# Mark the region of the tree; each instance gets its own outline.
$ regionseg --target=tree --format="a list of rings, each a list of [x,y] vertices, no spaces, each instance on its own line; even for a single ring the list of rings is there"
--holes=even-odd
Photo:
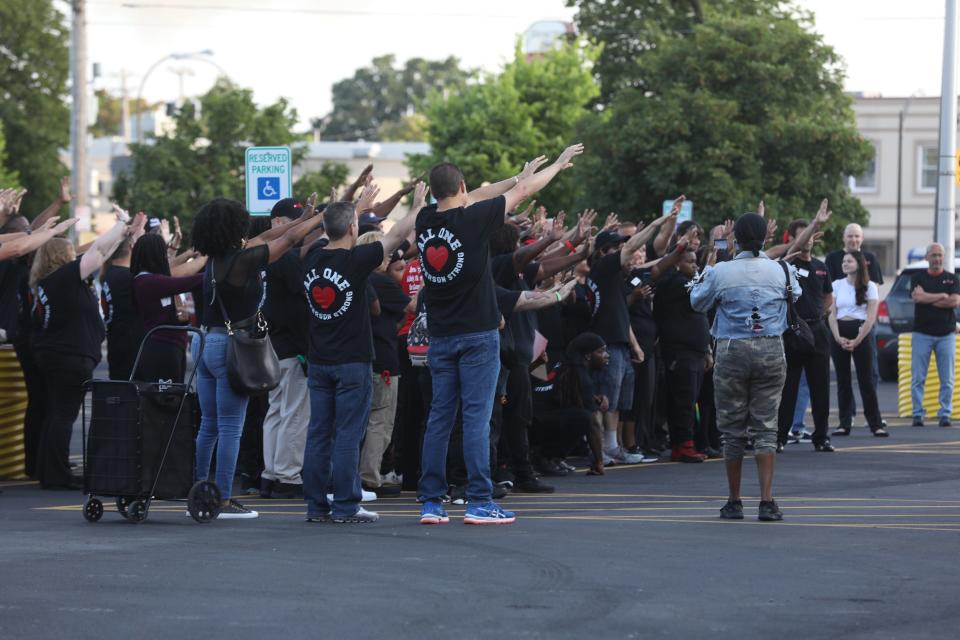
[[[704,224],[712,224],[756,208],[758,198],[765,198],[768,210],[785,225],[790,219],[812,215],[822,197],[829,197],[835,214],[830,223],[834,233],[848,221],[866,221],[866,210],[845,188],[846,176],[861,174],[873,151],[857,132],[849,98],[842,93],[843,72],[838,55],[810,30],[810,16],[787,9],[776,16],[721,15],[708,10],[687,36],[664,40],[636,60],[637,76],[644,78],[644,89],[626,88],[616,94],[602,115],[583,125],[584,141],[589,151],[573,173],[589,185],[585,202],[635,218],[659,212],[662,199],[682,192],[695,203],[694,217]]]
[[[595,68],[602,85],[601,102],[607,102],[621,89],[631,87],[643,88],[644,84],[643,68],[636,64],[642,55],[655,49],[661,41],[686,36],[709,15],[772,15],[778,11],[782,0],[618,0],[614,2],[603,0],[567,0],[567,6],[577,6],[576,22],[581,33],[604,45]]]
[[[282,98],[273,104],[261,109],[254,104],[251,89],[242,89],[222,77],[209,92],[200,98],[201,114],[199,118],[192,103],[186,102],[176,117],[176,129],[172,135],[159,137],[151,144],[131,144],[132,170],[117,177],[114,187],[114,197],[123,206],[133,211],[143,210],[160,217],[179,216],[186,230],[195,211],[214,197],[226,197],[244,201],[244,153],[247,146],[287,145],[299,141],[299,137],[291,131],[297,120],[296,111]],[[292,148],[294,165],[306,152],[304,144]]]
[[[97,137],[121,135],[122,131],[123,108],[122,97],[114,96],[104,89],[99,89],[94,92],[97,100],[97,117],[95,123],[90,129],[90,133]],[[138,101],[134,100],[128,104],[131,117],[151,109],[152,105],[142,98]]]
[[[0,119],[6,135],[7,168],[18,173],[22,187],[29,189],[20,210],[28,213],[39,212],[57,195],[60,179],[67,171],[59,160],[59,151],[69,144],[69,111],[66,105],[68,70],[68,34],[63,15],[55,9],[51,0],[4,0],[0,5]]]
[[[381,141],[406,141],[421,142],[427,139],[427,133],[428,123],[425,115],[421,113],[414,113],[402,116],[398,121],[386,121],[380,124],[377,134],[377,139]]]
[[[407,61],[402,68],[396,68],[393,54],[373,58],[371,65],[357,70],[353,77],[336,82],[332,88],[333,110],[327,116],[313,121],[314,127],[319,129],[326,140],[377,140],[381,125],[400,122],[404,117],[416,111],[431,90],[451,91],[463,86],[474,75],[473,71],[461,69],[457,58],[451,57],[437,61],[414,58]]]
[[[293,184],[293,196],[304,202],[313,192],[318,193],[318,202],[325,202],[332,187],[339,189],[347,182],[348,168],[345,164],[338,162],[325,161],[319,171],[307,172],[300,176]]]
[[[426,103],[427,131],[432,150],[429,154],[412,156],[408,162],[414,175],[428,171],[433,164],[445,160],[455,162],[463,171],[469,188],[479,187],[482,181],[498,181],[518,173],[526,161],[541,154],[555,157],[575,139],[578,122],[589,113],[587,106],[599,93],[591,75],[590,63],[597,53],[593,47],[568,44],[528,61],[518,47],[514,58],[498,75],[487,76],[481,83],[468,85],[446,97],[438,93],[432,94]],[[580,187],[564,171],[541,196],[548,208],[570,208]]]
[[[2,122],[0,122],[0,189],[5,188],[15,188],[20,186],[19,177],[16,171],[7,168],[9,165],[7,161],[6,146],[6,141]]]

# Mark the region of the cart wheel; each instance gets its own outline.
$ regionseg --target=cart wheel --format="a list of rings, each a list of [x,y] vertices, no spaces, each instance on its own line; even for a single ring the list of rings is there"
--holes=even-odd
[[[116,497],[116,507],[119,514],[125,519],[129,519],[128,507],[130,506],[131,500],[125,497]]]
[[[188,511],[195,521],[202,523],[207,523],[216,519],[220,512],[221,498],[220,491],[214,483],[207,481],[201,481],[194,484],[191,488],[188,494]]]
[[[83,508],[83,514],[85,519],[89,522],[96,522],[100,520],[103,514],[103,504],[99,499],[92,497],[88,497],[85,501]]]
[[[146,503],[142,500],[134,500],[128,505],[127,512],[127,519],[132,522],[139,523],[145,520],[147,516],[147,512]]]

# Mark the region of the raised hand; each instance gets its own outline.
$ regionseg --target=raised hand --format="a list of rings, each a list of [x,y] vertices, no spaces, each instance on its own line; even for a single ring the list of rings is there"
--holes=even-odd
[[[517,176],[517,182],[521,181],[533,175],[541,166],[547,162],[547,156],[542,155],[530,161],[526,162],[521,172]]]
[[[679,214],[686,199],[685,195],[681,194],[674,200],[670,211],[669,216],[676,218]]]
[[[112,206],[113,213],[115,214],[117,220],[126,223],[130,221],[130,216],[128,212],[120,207],[118,204],[114,203]]]
[[[814,223],[818,226],[823,226],[829,219],[832,214],[828,207],[829,206],[828,199],[824,198],[821,203],[820,207],[814,219]]]
[[[372,209],[380,190],[379,186],[371,183],[365,186],[358,199],[356,205],[356,211],[358,215],[366,212]]]
[[[776,232],[777,228],[777,222],[772,219],[767,223],[767,229],[765,238],[764,243],[768,242],[775,237]]]
[[[56,224],[53,228],[53,232],[55,236],[63,233],[69,229],[73,226],[78,222],[78,218],[71,217]],[[55,222],[55,220],[51,220],[47,222]]]
[[[62,204],[69,203],[72,199],[72,195],[70,189],[70,180],[69,176],[61,177],[58,199]]]
[[[331,204],[338,201],[338,195],[337,190],[335,187],[331,187],[328,204],[329,203]]]
[[[128,232],[134,243],[143,235],[147,219],[146,214],[140,211],[134,218]]]
[[[534,208],[536,204],[536,200],[531,200],[526,209],[522,212],[514,217],[514,221],[518,221],[527,219],[530,215]]]
[[[553,224],[549,234],[550,239],[555,242],[561,240],[566,230],[565,227],[565,212],[559,211],[553,220]]]
[[[315,215],[316,211],[317,193],[313,191],[308,198],[301,216],[304,219],[308,219]]]
[[[426,202],[427,191],[427,187],[425,183],[418,180],[414,186],[414,195],[412,209],[418,211],[423,208]]]
[[[764,201],[760,200],[758,207],[757,212],[761,217],[765,217],[765,208]]]
[[[566,169],[573,166],[571,161],[575,157],[583,153],[584,147],[582,143],[577,143],[566,148],[561,154],[555,162],[561,170]]]
[[[611,230],[619,225],[619,220],[617,214],[613,212],[608,214],[603,226],[602,231],[607,231]]]

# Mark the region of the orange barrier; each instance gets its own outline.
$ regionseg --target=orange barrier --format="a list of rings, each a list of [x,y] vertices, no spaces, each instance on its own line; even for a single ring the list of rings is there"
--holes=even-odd
[[[24,419],[27,406],[27,392],[24,377],[14,350],[11,345],[0,345],[0,478],[24,478]]]

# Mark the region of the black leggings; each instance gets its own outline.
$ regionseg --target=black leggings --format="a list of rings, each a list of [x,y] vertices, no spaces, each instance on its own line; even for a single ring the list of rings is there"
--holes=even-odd
[[[42,488],[55,488],[68,486],[70,482],[69,451],[72,431],[83,401],[83,384],[91,378],[95,363],[91,358],[48,351],[36,351],[34,357],[43,379],[48,399],[55,400],[48,403],[41,433],[36,464],[37,477]]]
[[[857,380],[864,406],[864,414],[871,431],[881,428],[882,424],[876,391],[873,381],[874,342],[869,335],[851,352],[844,350],[836,341],[831,339],[831,351],[837,378],[839,406],[852,406],[853,399],[851,375],[851,355],[856,367]],[[838,329],[841,337],[852,339],[856,337],[863,320],[838,320]],[[848,424],[840,424],[845,427],[852,426]]]
[[[667,418],[670,435],[671,447],[677,447],[694,439],[695,406],[699,395],[705,371],[705,353],[690,350],[662,347],[661,351],[663,358],[666,382],[670,392],[667,396]]]
[[[787,375],[778,415],[778,438],[781,443],[786,444],[788,432],[793,422],[801,375],[805,372],[810,395],[810,401],[814,424],[813,444],[822,444],[828,440],[830,364],[831,346],[833,342],[825,321],[808,322],[815,338],[815,352],[807,357],[799,361],[788,360]]]

